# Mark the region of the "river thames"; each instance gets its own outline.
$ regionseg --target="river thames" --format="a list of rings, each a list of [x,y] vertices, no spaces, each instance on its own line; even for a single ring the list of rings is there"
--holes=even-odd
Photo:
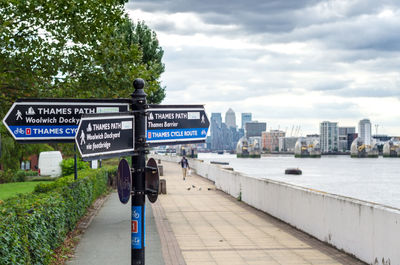
[[[228,162],[230,167],[237,171],[256,178],[262,178],[280,181],[300,186],[314,189],[334,194],[345,196],[389,206],[400,209],[400,158],[365,158],[361,159],[348,156],[323,156],[320,158],[295,158],[294,155],[276,155],[264,156],[258,159],[244,158],[236,158],[236,155],[226,154],[220,155],[213,153],[199,153],[199,159],[209,161]],[[302,175],[285,175],[284,172],[286,168],[298,168],[302,170]]]

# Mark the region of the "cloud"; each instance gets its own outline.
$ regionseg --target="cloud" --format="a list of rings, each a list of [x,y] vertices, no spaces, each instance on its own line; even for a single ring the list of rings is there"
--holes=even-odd
[[[392,121],[398,111],[400,95],[400,36],[397,32],[400,27],[400,2],[393,0],[353,0],[349,1],[335,0],[324,1],[320,0],[258,0],[242,1],[236,0],[206,1],[136,0],[128,3],[126,7],[133,20],[144,20],[157,34],[164,51],[164,61],[167,71],[162,75],[163,85],[167,86],[165,103],[204,103],[212,112],[222,112],[230,107],[239,112],[254,112],[259,120],[270,121],[276,124],[290,124],[301,120],[311,129],[314,122],[317,131],[320,120],[346,121],[346,125],[357,124],[359,118],[368,117],[375,120]],[[392,123],[385,128],[393,128],[393,134],[400,134],[399,127]],[[390,107],[379,108],[374,102]]]

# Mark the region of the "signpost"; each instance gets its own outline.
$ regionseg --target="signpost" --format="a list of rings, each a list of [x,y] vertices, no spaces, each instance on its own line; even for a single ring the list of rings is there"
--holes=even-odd
[[[146,139],[150,146],[153,146],[169,144],[174,144],[197,143],[205,141],[210,123],[208,119],[203,105],[150,105],[147,116],[147,130]]]
[[[15,102],[2,121],[16,141],[25,143],[52,142],[75,142],[84,161],[131,155],[133,160],[130,168],[126,160],[121,160],[118,169],[117,184],[120,201],[126,205],[131,195],[131,264],[140,265],[145,265],[145,194],[153,204],[158,199],[159,176],[157,164],[154,159],[149,159],[146,167],[146,156],[148,152],[148,147],[167,144],[175,144],[198,143],[205,141],[210,123],[205,112],[203,105],[148,105],[144,88],[145,82],[141,79],[136,79],[133,84],[135,89],[132,95],[132,99],[100,100],[78,99],[26,99]],[[128,111],[131,103],[131,112]]]
[[[117,156],[130,155],[134,154],[134,134],[135,130],[134,123],[134,116],[129,112],[123,112],[121,113],[93,114],[86,115],[81,118],[75,139],[76,144],[81,155],[84,161],[94,160],[99,158],[103,159]]]
[[[117,112],[128,111],[129,105],[129,100],[121,99],[117,100],[97,99],[22,99],[14,103],[2,121],[16,141],[21,142],[31,142],[35,143],[42,142],[73,142],[81,116],[85,114]]]

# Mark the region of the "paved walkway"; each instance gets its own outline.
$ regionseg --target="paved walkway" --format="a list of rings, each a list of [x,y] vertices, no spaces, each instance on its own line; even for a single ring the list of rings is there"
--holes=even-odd
[[[192,176],[183,181],[181,175],[181,170],[176,163],[161,162],[164,166],[164,177],[167,183],[167,195],[160,195],[158,204],[154,205],[156,223],[159,218],[159,210],[155,208],[160,207],[162,214],[166,217],[175,237],[184,259],[186,265],[195,265],[250,264],[254,265],[283,264],[365,264],[344,254],[272,217],[257,210],[243,203],[220,191],[215,190],[213,183],[203,178],[196,176]],[[166,242],[161,235],[163,250],[165,255]],[[166,261],[166,264],[181,264],[177,261],[171,263]],[[158,230],[162,233],[163,228]]]
[[[99,213],[93,220],[83,235],[79,243],[75,252],[75,257],[66,264],[73,265],[131,265],[131,228],[130,224],[131,220],[131,215],[130,201],[125,205],[119,201],[118,194],[114,192],[104,204]],[[146,225],[145,223],[146,235],[145,262],[150,265],[164,265],[161,249],[161,245],[154,218],[152,208],[148,200],[146,203]]]
[[[286,224],[243,203],[220,191],[216,190],[212,182],[195,175],[182,180],[180,166],[174,163],[162,162],[164,169],[164,174],[167,184],[167,194],[159,196],[155,204],[146,203],[146,264],[151,265],[163,264],[168,265],[220,265],[227,264],[231,265],[240,264],[264,265],[277,264],[339,264],[354,265],[363,263],[291,227]],[[117,194],[113,194],[100,211],[82,238],[76,252],[76,258],[67,264],[130,264],[130,203],[123,205],[119,202]]]

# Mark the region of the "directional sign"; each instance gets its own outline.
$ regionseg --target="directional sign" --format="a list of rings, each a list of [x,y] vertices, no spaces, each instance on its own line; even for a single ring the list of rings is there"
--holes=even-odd
[[[94,99],[27,99],[19,100],[14,103],[2,121],[16,140],[24,142],[36,142],[40,141],[47,142],[73,142],[74,140],[80,119],[82,114],[119,112],[128,111],[129,105],[129,101],[125,99],[112,100]]]
[[[148,143],[152,146],[167,144],[199,143],[205,141],[210,124],[203,105],[150,105],[148,111],[146,126],[147,126],[146,137]]]
[[[87,161],[102,158],[107,158],[125,155],[132,155],[134,150],[134,116],[129,111],[124,113],[117,113],[99,114],[85,115],[81,118],[75,140],[83,160]]]

